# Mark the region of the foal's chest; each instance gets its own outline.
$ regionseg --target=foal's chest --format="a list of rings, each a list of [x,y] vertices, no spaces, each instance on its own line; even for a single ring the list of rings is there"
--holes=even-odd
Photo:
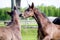
[[[53,39],[60,40],[60,31],[55,25],[51,26],[53,25],[50,26],[46,28],[46,33]]]
[[[47,25],[49,26],[46,28],[46,33],[49,35],[53,35],[58,29],[54,26],[50,25],[52,26]]]

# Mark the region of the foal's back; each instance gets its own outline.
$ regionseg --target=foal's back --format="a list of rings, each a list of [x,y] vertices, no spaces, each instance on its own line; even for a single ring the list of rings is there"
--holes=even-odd
[[[12,38],[12,32],[10,28],[4,27],[0,27],[0,40],[11,40]]]
[[[20,34],[16,35],[13,30],[9,27],[3,27],[5,28],[0,28],[0,40],[19,40],[19,38],[17,36],[21,37],[18,35]]]

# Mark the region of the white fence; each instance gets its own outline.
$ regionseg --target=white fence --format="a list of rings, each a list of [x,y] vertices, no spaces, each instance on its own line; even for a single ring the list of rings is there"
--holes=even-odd
[[[35,20],[21,20],[21,25],[23,25],[25,27],[37,27],[37,24]],[[48,17],[48,18],[51,22],[58,17]]]
[[[37,27],[37,24],[35,20],[20,20],[20,23],[22,27]],[[58,17],[48,17],[48,18],[51,22]],[[1,25],[2,25],[4,21],[1,21],[0,22],[2,22]]]

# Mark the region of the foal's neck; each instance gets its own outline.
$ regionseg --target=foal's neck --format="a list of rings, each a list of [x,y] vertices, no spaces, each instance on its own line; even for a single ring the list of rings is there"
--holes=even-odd
[[[47,17],[42,13],[38,11],[35,11],[34,16],[38,22],[38,23],[42,25],[42,27],[44,27],[49,24],[51,23]]]
[[[36,21],[38,25],[38,39],[41,40],[45,37],[44,30],[43,32],[42,25],[41,24],[39,15],[40,15],[38,11],[36,14],[35,12],[33,17]]]
[[[19,16],[16,12],[15,10],[14,17],[13,15],[10,23],[8,26],[9,26],[13,29],[16,30],[14,29],[21,30],[19,27],[20,27],[20,23]]]
[[[46,34],[44,33],[43,27],[46,27],[46,25],[48,25],[50,22],[46,17],[45,15],[42,14],[42,13],[37,10],[34,12],[34,16],[33,16],[35,19],[38,25],[38,39],[39,37],[42,39],[45,37]],[[40,33],[42,33],[40,34]],[[42,36],[41,35],[42,35]],[[41,36],[41,37],[40,36]]]
[[[15,15],[14,15],[12,19],[14,21],[12,21],[15,25],[19,25],[19,18],[17,14]]]

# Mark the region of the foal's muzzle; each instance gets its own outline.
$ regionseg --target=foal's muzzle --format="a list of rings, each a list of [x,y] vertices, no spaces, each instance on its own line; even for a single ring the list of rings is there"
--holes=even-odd
[[[21,17],[22,17],[22,14],[18,15]]]

